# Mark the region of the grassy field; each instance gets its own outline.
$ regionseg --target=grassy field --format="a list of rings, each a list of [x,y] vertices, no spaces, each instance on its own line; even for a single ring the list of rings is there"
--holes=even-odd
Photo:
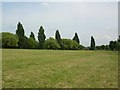
[[[2,52],[2,60],[3,58],[2,65],[2,86],[6,88],[13,88],[11,87],[18,88],[67,88],[117,88],[118,86],[118,56],[117,52],[107,51],[86,51],[62,50],[25,50],[19,49],[21,50],[15,49],[3,49]]]

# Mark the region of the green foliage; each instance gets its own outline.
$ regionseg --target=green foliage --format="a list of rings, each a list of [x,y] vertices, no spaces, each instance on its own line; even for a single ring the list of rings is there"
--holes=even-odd
[[[120,43],[116,41],[110,41],[109,46],[111,50],[119,50],[119,48],[120,44],[119,46]]]
[[[19,39],[19,43],[18,41],[19,48],[25,49],[29,48],[29,44],[28,39],[26,36],[21,37]]]
[[[120,42],[116,42],[117,50],[120,51]]]
[[[47,49],[57,49],[70,50],[74,50],[78,49],[83,50],[89,50],[87,49],[93,50],[97,49],[98,50],[120,50],[120,35],[116,41],[110,41],[109,45],[105,45],[97,46],[95,48],[95,40],[92,35],[91,38],[91,43],[89,47],[83,47],[85,46],[78,44],[80,43],[79,38],[77,33],[75,33],[75,35],[72,40],[70,39],[61,39],[61,36],[58,30],[56,30],[55,35],[55,39],[51,38],[49,38],[45,43],[46,36],[45,36],[43,27],[41,25],[38,33],[38,43],[35,39],[35,36],[33,32],[32,31],[29,37],[29,40],[25,35],[24,29],[21,23],[19,22],[17,25],[16,35],[10,34],[12,33],[6,33],[5,36],[3,32],[3,36],[2,38],[0,36],[0,47],[4,46],[2,47],[6,48],[4,47],[14,48],[18,47],[19,48],[37,48],[44,49],[44,47]],[[3,37],[3,40],[2,39]]]
[[[120,43],[120,34],[117,41]]]
[[[30,37],[31,39],[32,37],[35,41],[35,36],[33,32],[31,32]]]
[[[90,49],[93,50],[95,49],[95,41],[92,35],[91,37],[91,43],[90,47],[91,45]]]
[[[110,49],[113,50],[118,51],[116,50],[120,51],[120,35],[117,40],[118,41],[110,41],[109,44]]]
[[[61,49],[66,50],[77,50],[79,47],[78,43],[76,41],[69,39],[62,39],[61,42]]]
[[[116,45],[115,46],[115,42],[114,41],[110,41],[109,46],[111,50],[114,50]]]
[[[101,46],[96,46],[96,49],[99,50],[109,50],[109,48],[110,50],[109,45],[99,45]]]
[[[55,38],[60,45],[61,39],[61,37],[59,31],[57,30],[55,34]]]
[[[117,41],[117,50],[120,51],[120,34],[119,37]]]
[[[31,32],[30,37],[28,40],[29,46],[28,48],[33,49],[39,48],[38,47],[39,43],[35,40],[35,36],[33,32]]]
[[[43,49],[45,41],[46,36],[45,36],[43,27],[41,26],[39,30],[38,35],[39,47],[41,49]]]
[[[17,35],[15,35],[11,33],[7,32],[3,32],[2,35],[2,47],[5,48],[14,48],[18,47],[18,39]],[[1,40],[0,39],[0,41],[1,41]]]
[[[79,38],[76,32],[75,35],[73,38],[73,40],[77,42],[79,44],[80,43]]]
[[[79,45],[79,49],[82,50],[87,50],[87,48],[82,45]]]
[[[28,46],[29,44],[28,48],[33,49],[39,48],[38,47],[38,42],[33,39],[35,38],[30,37],[28,40]]]
[[[45,43],[44,48],[47,49],[60,49],[60,46],[55,39],[51,38],[50,38],[46,40]]]
[[[19,39],[18,46],[20,48],[28,48],[28,39],[24,34],[24,32],[25,34],[24,29],[21,23],[19,22],[17,26],[16,34],[17,34]]]
[[[24,36],[24,32],[25,34],[24,29],[21,23],[20,22],[17,24],[17,28],[16,33],[17,34],[19,38],[23,36]]]

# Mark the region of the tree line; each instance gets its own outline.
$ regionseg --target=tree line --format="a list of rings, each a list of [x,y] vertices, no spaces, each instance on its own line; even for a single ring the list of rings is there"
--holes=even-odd
[[[82,50],[80,49],[87,50],[120,50],[120,35],[118,39],[119,40],[114,41],[110,41],[109,45],[105,45],[97,46],[95,44],[95,40],[93,36],[91,36],[91,42],[90,47],[86,47],[80,44],[80,40],[77,33],[75,33],[74,37],[71,39],[67,39],[61,38],[61,36],[59,32],[59,30],[56,30],[55,34],[55,38],[50,37],[50,38],[46,40],[46,35],[45,35],[43,26],[40,26],[40,28],[38,32],[38,42],[35,38],[35,36],[33,32],[32,31],[28,38],[26,35],[25,37],[25,31],[22,24],[19,22],[17,25],[17,27],[16,34],[13,34],[8,32],[4,32],[0,33],[2,34],[2,39],[0,39],[1,44],[0,44],[2,48],[12,48],[29,49],[47,49],[64,50]]]

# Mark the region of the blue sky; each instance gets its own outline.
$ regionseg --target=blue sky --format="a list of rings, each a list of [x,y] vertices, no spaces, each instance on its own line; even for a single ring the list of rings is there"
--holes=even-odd
[[[54,37],[55,31],[58,30],[59,30],[62,38],[73,38],[75,32],[77,32],[79,36],[80,40],[80,42],[82,45],[89,46],[90,44],[90,37],[93,36],[94,36],[95,40],[97,45],[106,44],[108,44],[110,40],[116,40],[118,35],[118,3],[116,2],[3,2],[2,5],[2,31],[6,32],[10,32],[15,33],[17,24],[20,21],[22,23],[25,30],[25,34],[29,37],[31,31],[33,31],[36,36],[36,41],[37,39],[38,31],[41,25],[44,27],[47,38],[52,37]]]

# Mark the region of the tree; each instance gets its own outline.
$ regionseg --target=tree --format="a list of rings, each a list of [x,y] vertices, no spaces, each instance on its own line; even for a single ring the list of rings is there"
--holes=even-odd
[[[91,43],[90,47],[91,45],[90,49],[93,50],[95,49],[95,41],[92,35],[91,37]]]
[[[119,44],[120,46],[119,42],[115,41],[110,41],[109,46],[111,50],[119,50]]]
[[[18,44],[19,48],[26,49],[30,48],[29,47],[29,43],[28,40],[29,42],[28,37],[24,36],[22,37],[20,37],[19,40]]]
[[[34,49],[38,48],[38,43],[35,39],[35,36],[33,32],[32,31],[28,40],[29,46],[30,49]]]
[[[87,48],[85,46],[81,45],[79,45],[79,49],[82,50],[86,50]]]
[[[105,48],[105,50],[110,50],[109,45],[106,45]]]
[[[22,24],[20,22],[17,24],[17,28],[16,33],[17,34],[19,38],[24,36],[24,30]]]
[[[116,42],[117,50],[120,51],[120,42]]]
[[[116,50],[120,51],[120,34],[117,40],[118,41],[111,41],[109,42],[109,46],[111,50]]]
[[[41,49],[43,49],[45,41],[46,36],[45,36],[43,27],[41,26],[39,30],[38,35],[39,47]]]
[[[115,49],[115,45],[114,41],[110,41],[109,46],[111,50],[114,50]]]
[[[120,34],[117,41],[120,43]]]
[[[62,39],[61,42],[61,49],[66,50],[75,50],[79,49],[79,46],[77,42],[73,40],[69,39]]]
[[[2,47],[5,48],[14,48],[18,47],[18,39],[17,35],[11,34],[13,33],[6,32],[2,32]]]
[[[76,32],[75,35],[73,38],[73,40],[77,42],[79,45],[80,40],[79,42],[79,38]]]
[[[60,45],[61,39],[61,37],[59,31],[57,30],[55,34],[55,38]]]
[[[101,46],[96,46],[96,49],[99,50],[109,50],[109,48],[110,50],[109,45],[99,45]]]
[[[20,22],[17,24],[17,28],[16,33],[19,39],[18,46],[20,48],[28,48],[28,38],[25,36],[24,32],[25,34],[24,29],[21,23]]]
[[[120,34],[117,41],[117,50],[120,51]]]
[[[46,40],[45,43],[44,48],[47,49],[60,49],[60,46],[55,39],[51,38],[50,38]]]
[[[35,38],[30,37],[28,40],[28,46],[29,44],[28,48],[30,49],[34,49],[38,48],[38,42],[33,39]]]
[[[31,39],[32,37],[35,41],[35,36],[33,32],[31,32],[30,37]]]

